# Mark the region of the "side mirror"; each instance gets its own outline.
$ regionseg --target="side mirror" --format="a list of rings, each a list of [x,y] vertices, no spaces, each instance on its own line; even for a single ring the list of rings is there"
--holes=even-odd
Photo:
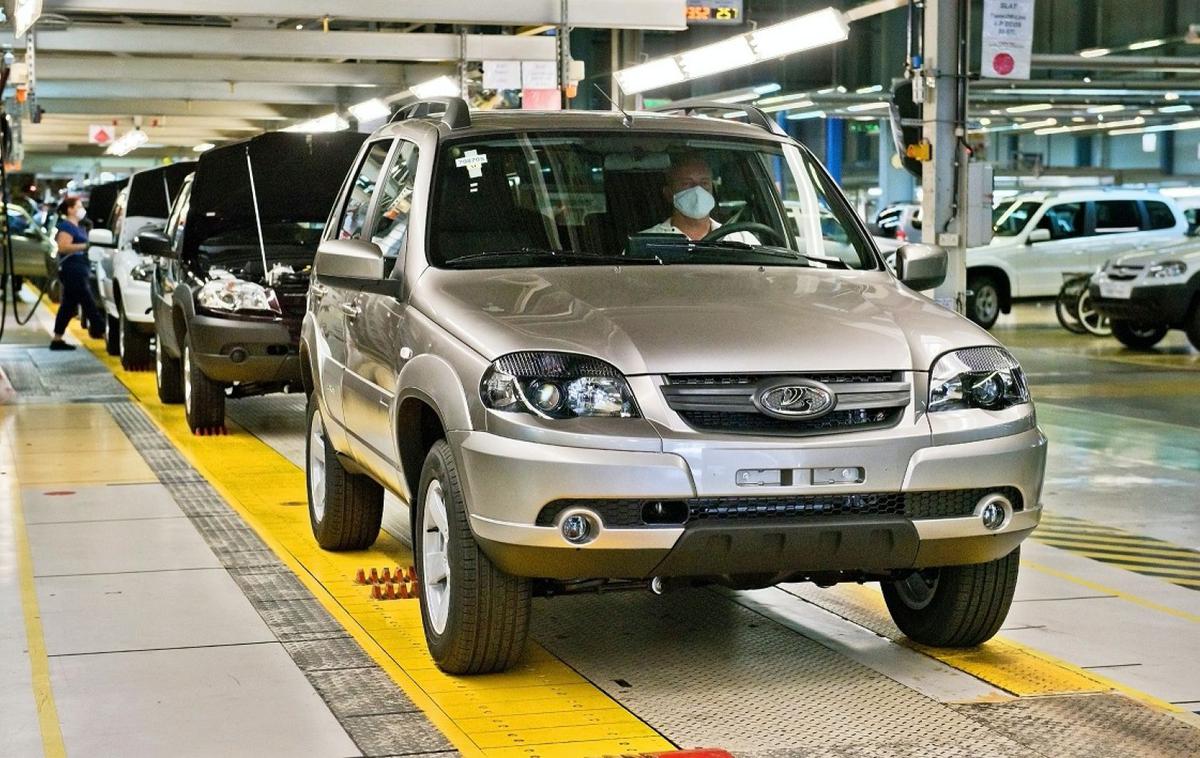
[[[353,239],[349,240],[327,240],[319,246],[314,262],[314,272],[317,276],[338,277],[371,280],[379,280],[384,278],[384,269],[383,252],[379,246],[369,241]]]
[[[1051,234],[1050,230],[1042,228],[1036,228],[1030,231],[1026,239],[1026,244],[1030,245],[1037,242],[1042,242],[1051,240]]]
[[[111,230],[99,228],[94,228],[88,233],[89,244],[93,246],[110,248],[114,246],[114,238]]]
[[[169,237],[162,231],[144,231],[135,238],[132,244],[134,250],[140,254],[149,256],[172,259],[178,257]]]
[[[946,250],[938,246],[913,243],[901,246],[896,253],[895,265],[896,273],[901,282],[915,290],[926,290],[933,289],[941,285],[947,276],[948,264],[948,256]]]

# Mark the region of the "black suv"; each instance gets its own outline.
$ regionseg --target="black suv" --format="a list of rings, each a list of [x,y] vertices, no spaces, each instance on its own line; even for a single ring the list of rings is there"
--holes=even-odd
[[[342,181],[366,136],[355,133],[314,134],[274,132],[206,152],[174,204],[164,232],[147,232],[138,237],[139,252],[157,257],[151,295],[157,338],[156,375],[159,398],[166,403],[184,402],[188,424],[194,433],[210,433],[224,427],[225,398],[278,392],[300,384],[298,346],[312,261],[328,215]]]

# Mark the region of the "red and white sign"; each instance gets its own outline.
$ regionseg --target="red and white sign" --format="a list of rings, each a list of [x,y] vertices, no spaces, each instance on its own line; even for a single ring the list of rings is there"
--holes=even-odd
[[[89,143],[97,145],[104,146],[111,144],[115,137],[115,127],[110,125],[98,124],[89,125],[88,136]]]
[[[1034,13],[1034,0],[984,0],[981,59],[981,75],[987,78],[1028,80],[1030,75]]]

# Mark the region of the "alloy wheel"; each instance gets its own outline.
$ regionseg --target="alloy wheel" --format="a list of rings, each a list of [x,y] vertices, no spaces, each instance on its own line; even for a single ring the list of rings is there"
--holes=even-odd
[[[435,479],[429,483],[425,494],[422,523],[423,534],[420,577],[430,623],[436,633],[441,635],[445,630],[449,613],[450,581],[448,516],[441,482]]]
[[[308,465],[310,496],[314,520],[318,522],[323,521],[325,513],[325,484],[326,472],[325,439],[319,408],[312,415],[309,432]]]

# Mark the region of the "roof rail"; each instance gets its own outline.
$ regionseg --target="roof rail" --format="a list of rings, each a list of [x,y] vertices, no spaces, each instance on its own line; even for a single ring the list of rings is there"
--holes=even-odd
[[[746,114],[748,123],[758,126],[773,134],[786,137],[787,133],[772,119],[768,115],[758,108],[750,105],[700,101],[679,105],[668,104],[652,109],[652,111],[661,113],[678,112],[688,115],[699,112],[708,111],[742,112]]]
[[[394,113],[388,123],[401,121],[412,118],[439,116],[442,122],[452,129],[466,128],[471,126],[471,120],[467,103],[461,97],[439,97],[425,99],[403,106]]]

